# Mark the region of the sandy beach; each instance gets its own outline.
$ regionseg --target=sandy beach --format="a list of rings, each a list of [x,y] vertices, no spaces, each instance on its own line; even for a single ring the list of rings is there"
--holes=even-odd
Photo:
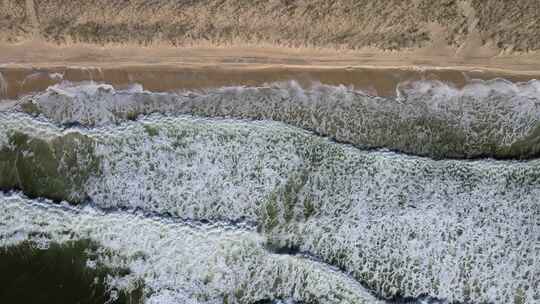
[[[60,46],[42,42],[27,42],[18,44],[0,46],[0,71],[4,80],[2,98],[12,98],[43,89],[60,81],[93,81],[109,83],[121,87],[136,83],[151,91],[172,91],[186,89],[201,89],[213,87],[242,85],[257,86],[267,83],[294,80],[305,86],[318,82],[326,84],[351,86],[378,95],[393,95],[397,84],[405,81],[425,79],[449,82],[459,87],[473,79],[505,78],[511,81],[526,81],[540,77],[540,62],[536,54],[487,57],[461,58],[455,55],[438,55],[422,49],[397,52],[385,52],[376,50],[344,51],[313,49],[238,47],[197,47],[187,48],[155,47],[78,45]]]
[[[459,87],[474,78],[489,79],[500,77],[513,81],[525,81],[537,78],[540,73],[539,4],[534,1],[490,1],[467,0],[460,1],[432,0],[364,2],[350,0],[282,1],[265,1],[247,4],[243,0],[175,1],[164,0],[154,1],[112,1],[98,0],[66,2],[56,0],[24,1],[2,0],[0,5],[0,72],[3,80],[0,89],[0,98],[12,98],[45,88],[62,80],[75,81],[91,80],[123,86],[136,82],[153,91],[171,91],[181,89],[201,89],[218,86],[259,85],[269,82],[294,80],[304,85],[314,82],[350,86],[381,95],[394,95],[396,85],[407,80],[434,79],[450,82]]]

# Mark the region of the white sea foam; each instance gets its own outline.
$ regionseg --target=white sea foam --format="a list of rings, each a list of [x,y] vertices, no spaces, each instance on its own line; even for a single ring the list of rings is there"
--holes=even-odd
[[[4,148],[8,148],[9,146],[9,134],[6,132],[0,132],[0,150],[2,150]]]
[[[49,78],[52,79],[56,81],[62,81],[64,77],[64,75],[65,74],[61,73],[55,72],[57,73],[49,73]]]
[[[207,116],[220,116],[247,119],[269,119],[283,122],[364,147],[385,147],[415,154],[442,157],[472,157],[484,155],[506,157],[526,157],[540,153],[533,142],[526,144],[540,126],[540,82],[535,80],[524,83],[514,83],[501,79],[486,81],[473,81],[460,90],[445,83],[433,81],[419,81],[400,84],[397,98],[385,98],[370,96],[343,86],[316,85],[307,89],[301,88],[296,82],[271,84],[265,87],[229,87],[176,94],[147,92],[141,89],[117,91],[105,84],[66,84],[49,88],[46,92],[38,94],[29,99],[36,105],[41,113],[59,123],[80,123],[84,125],[103,125],[135,118],[140,114],[157,112],[167,114],[193,114]]]
[[[69,82],[62,82],[62,83],[49,87],[44,94],[24,98],[35,102],[39,109],[44,115],[61,123],[79,123],[85,125],[102,125],[113,122],[124,121],[132,112],[135,118],[138,114],[145,114],[141,109],[163,105],[163,111],[167,110],[166,103],[161,101],[160,96],[166,99],[168,95],[164,94],[144,92],[141,86],[136,84],[132,85],[126,90],[115,90],[111,85],[88,82],[73,84]],[[139,104],[142,99],[148,99],[149,105],[145,103]]]
[[[89,179],[83,189],[99,207],[136,209],[188,219],[256,222],[266,239],[280,247],[296,247],[329,263],[341,267],[382,296],[402,295],[414,297],[425,295],[447,300],[475,303],[508,303],[518,296],[533,304],[540,296],[540,247],[539,206],[540,186],[540,160],[522,162],[500,161],[438,161],[388,152],[362,151],[350,146],[333,143],[303,130],[275,122],[263,121],[257,122],[195,118],[190,116],[168,117],[156,115],[120,125],[84,130],[61,131],[57,126],[16,113],[0,114],[0,133],[20,130],[38,137],[80,132],[94,141],[96,155],[100,160],[99,174]]]
[[[202,225],[197,227],[159,218],[150,218],[140,215],[122,212],[106,213],[89,206],[82,208],[55,206],[48,202],[36,202],[23,198],[17,194],[0,194],[0,246],[13,245],[25,240],[62,242],[81,238],[94,240],[110,252],[119,254],[102,258],[101,262],[112,266],[129,268],[132,272],[127,277],[110,279],[108,283],[117,288],[128,290],[135,287],[138,280],[143,280],[146,303],[223,303],[226,297],[229,303],[251,303],[261,299],[290,298],[296,301],[319,301],[323,303],[334,303],[369,304],[380,303],[353,280],[323,264],[298,257],[272,254],[265,251],[262,237],[255,232],[219,227]]]

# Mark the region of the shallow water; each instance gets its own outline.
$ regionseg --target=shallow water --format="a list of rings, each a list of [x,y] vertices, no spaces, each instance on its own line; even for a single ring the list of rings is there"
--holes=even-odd
[[[90,241],[81,239],[74,241],[68,241],[61,244],[37,242],[25,242],[0,249],[0,299],[6,303],[92,303],[101,304],[106,302],[131,304],[142,303],[141,293],[143,289],[138,287],[129,292],[112,289],[107,284],[108,276],[122,276],[130,272],[126,269],[117,269],[100,266],[90,262],[98,256],[98,246]]]
[[[438,82],[403,83],[396,98],[376,97],[350,88],[318,85],[306,89],[295,83],[279,83],[261,87],[230,87],[179,93],[152,93],[137,85],[120,90],[106,84],[66,83],[22,99],[18,105],[0,114],[0,186],[4,191],[0,196],[0,246],[16,246],[29,241],[46,246],[89,239],[103,248],[92,263],[129,271],[106,280],[107,287],[129,294],[140,287],[145,303],[502,303],[534,303],[540,300],[540,203],[540,162],[536,157],[540,92],[538,82],[514,83],[497,79],[473,82],[460,89]]]

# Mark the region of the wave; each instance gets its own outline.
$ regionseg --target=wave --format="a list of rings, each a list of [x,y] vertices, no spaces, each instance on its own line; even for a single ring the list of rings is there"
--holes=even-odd
[[[0,215],[0,247],[19,243],[23,240],[31,240],[45,245],[51,242],[64,243],[72,240],[89,239],[97,242],[107,250],[107,254],[98,257],[100,263],[113,267],[129,268],[132,272],[122,277],[111,278],[107,281],[111,288],[128,291],[138,287],[137,282],[144,281],[145,303],[254,303],[260,300],[286,298],[299,302],[316,303],[340,303],[361,304],[381,303],[349,277],[323,264],[298,257],[272,254],[264,249],[262,238],[254,232],[205,226],[196,227],[124,212],[104,212],[91,206],[81,207],[56,206],[49,203],[29,200],[17,194],[0,194],[0,205],[3,211]]]
[[[403,83],[398,86],[396,98],[377,97],[342,86],[314,85],[308,89],[301,88],[296,82],[270,84],[264,87],[227,87],[196,92],[170,93],[154,93],[142,90],[141,86],[128,90],[116,90],[110,85],[89,83],[77,84],[65,83],[51,87],[46,91],[24,99],[22,108],[28,112],[39,113],[61,124],[81,124],[87,126],[98,126],[136,119],[138,115],[157,112],[167,114],[192,114],[200,116],[279,121],[331,137],[337,141],[354,144],[362,148],[384,148],[422,156],[437,158],[473,158],[484,157],[507,158],[533,158],[540,155],[540,82],[535,80],[524,83],[513,83],[500,78],[488,81],[472,81],[463,88],[459,89],[438,81],[419,81]]]
[[[381,298],[428,296],[453,302],[480,303],[506,303],[518,298],[531,302],[539,297],[540,251],[537,245],[540,228],[537,224],[540,208],[537,198],[540,194],[540,160],[523,161],[482,161],[436,160],[381,151],[363,151],[351,146],[333,142],[298,128],[271,121],[247,121],[154,115],[131,122],[88,129],[74,128],[65,129],[20,113],[0,113],[0,167],[15,178],[0,179],[3,188],[18,188],[30,195],[75,201],[87,199],[100,208],[136,209],[172,217],[205,221],[243,221],[256,223],[261,241],[277,248],[297,248],[341,269]]]

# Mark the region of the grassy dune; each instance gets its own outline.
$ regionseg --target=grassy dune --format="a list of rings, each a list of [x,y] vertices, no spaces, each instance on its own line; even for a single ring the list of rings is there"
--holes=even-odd
[[[386,50],[395,50],[428,46],[449,47],[465,53],[470,46],[485,46],[497,51],[532,51],[540,48],[540,2],[525,0],[510,1],[490,0],[390,0],[386,1],[356,0],[203,0],[199,1],[187,0],[137,0],[129,1],[107,0],[69,1],[63,0],[2,0],[0,12],[0,42],[19,42],[36,38],[61,44],[81,42],[101,44],[116,43],[140,44],[144,45],[161,44],[180,46],[195,45],[277,45],[281,46],[350,49],[373,47]]]

